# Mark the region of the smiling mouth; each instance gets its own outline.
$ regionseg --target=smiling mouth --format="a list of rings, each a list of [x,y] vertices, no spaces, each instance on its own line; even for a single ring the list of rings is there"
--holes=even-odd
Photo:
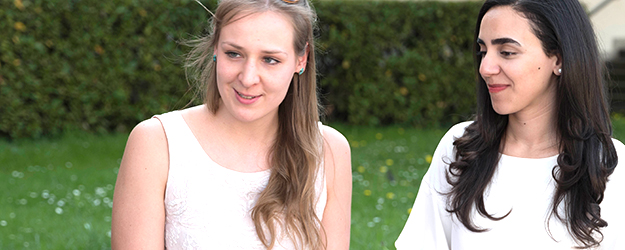
[[[244,95],[239,92],[236,90],[234,91],[238,94],[237,95],[244,99],[250,100],[260,96],[261,95],[255,96],[250,96]]]

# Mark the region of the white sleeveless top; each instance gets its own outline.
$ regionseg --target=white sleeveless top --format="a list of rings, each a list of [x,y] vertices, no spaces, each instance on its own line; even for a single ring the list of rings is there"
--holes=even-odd
[[[169,156],[169,170],[164,201],[166,213],[165,236],[166,249],[266,249],[258,237],[251,216],[251,210],[254,206],[260,193],[267,185],[271,170],[249,173],[238,172],[221,166],[214,162],[205,152],[184,120],[180,111],[174,111],[165,114],[154,116],[160,120],[164,128],[168,144]],[[317,217],[321,220],[327,200],[327,192],[325,182],[325,173],[321,163],[315,185],[318,196],[315,209]],[[276,250],[287,249],[295,249],[294,244],[285,234],[277,236]]]

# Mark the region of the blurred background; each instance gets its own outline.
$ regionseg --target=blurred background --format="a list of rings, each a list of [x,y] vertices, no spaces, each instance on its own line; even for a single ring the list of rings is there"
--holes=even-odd
[[[184,56],[189,49],[179,43],[206,33],[209,14],[193,0],[111,0],[0,0],[0,249],[110,249],[110,227],[113,187],[128,133],[137,123],[154,115],[196,104],[194,87],[189,85],[182,67]],[[353,168],[352,249],[395,249],[393,244],[404,224],[439,139],[452,124],[470,119],[475,105],[473,52],[473,35],[476,17],[482,1],[318,1],[312,1],[318,13],[317,56],[321,100],[325,108],[323,120],[343,133],[351,143]],[[625,81],[625,0],[582,0],[594,24],[611,80],[609,84],[616,138],[625,133]],[[216,0],[202,1],[210,9],[214,11]]]

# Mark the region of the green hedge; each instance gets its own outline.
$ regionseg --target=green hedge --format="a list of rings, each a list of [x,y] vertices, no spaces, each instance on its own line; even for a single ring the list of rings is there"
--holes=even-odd
[[[205,32],[208,14],[192,0],[122,0],[110,1],[88,0],[9,0],[0,2],[0,136],[14,138],[57,134],[68,129],[83,129],[93,131],[127,131],[138,122],[155,114],[183,107],[194,96],[187,83],[181,64],[182,55],[189,50],[176,42]],[[409,123],[415,125],[426,125],[457,121],[472,112],[474,99],[471,51],[473,24],[479,5],[474,3],[315,1],[320,21],[319,43],[322,53],[318,54],[321,88],[330,118],[361,124]],[[214,10],[214,0],[206,5]]]

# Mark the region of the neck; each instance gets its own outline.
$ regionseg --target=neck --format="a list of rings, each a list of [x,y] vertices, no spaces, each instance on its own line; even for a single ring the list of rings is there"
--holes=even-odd
[[[509,119],[505,134],[505,143],[503,149],[504,154],[518,157],[529,158],[542,158],[552,156],[559,153],[558,147],[556,121],[555,106],[553,102],[532,111],[521,112],[509,115],[508,118]]]
[[[256,147],[265,148],[267,149],[272,146],[277,136],[278,128],[278,116],[277,112],[253,121],[249,122],[242,121],[237,119],[233,116],[222,106],[218,110],[215,115],[217,119],[217,124],[221,129],[226,137],[230,139],[232,143],[240,145],[246,145]]]

